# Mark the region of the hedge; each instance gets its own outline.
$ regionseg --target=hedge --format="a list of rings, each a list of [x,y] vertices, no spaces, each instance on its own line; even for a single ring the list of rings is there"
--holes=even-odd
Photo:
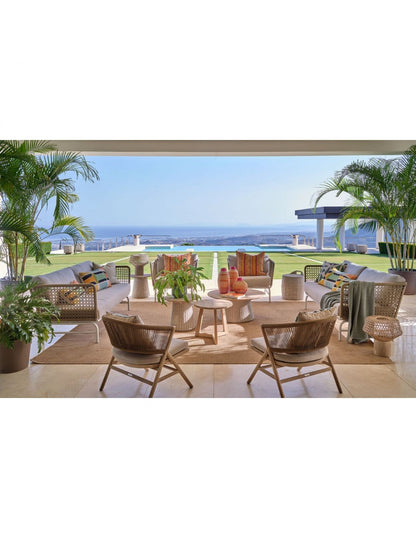
[[[408,257],[412,258],[416,258],[416,245],[414,244],[408,244],[408,250],[409,254]],[[378,245],[380,254],[387,255],[388,255],[387,248],[387,243],[385,242],[379,242]],[[393,251],[393,243],[389,242],[389,246],[391,254]],[[402,246],[402,250],[401,252],[403,257],[403,250],[404,246],[402,243],[401,248]]]

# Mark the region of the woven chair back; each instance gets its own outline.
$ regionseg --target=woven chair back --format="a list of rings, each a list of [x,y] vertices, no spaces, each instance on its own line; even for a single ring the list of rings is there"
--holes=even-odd
[[[301,322],[296,322],[280,324],[268,324],[262,325],[262,329],[265,340],[272,352],[297,353],[301,353],[323,348],[327,346],[334,328],[338,316],[332,316],[322,320],[317,320]]]
[[[147,354],[152,354],[163,353],[168,349],[175,330],[174,326],[158,326],[135,323],[116,320],[103,315],[102,319],[113,347],[126,351],[134,353]]]

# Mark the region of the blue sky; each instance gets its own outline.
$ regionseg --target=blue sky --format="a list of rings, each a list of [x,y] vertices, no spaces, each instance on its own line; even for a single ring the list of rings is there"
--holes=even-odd
[[[114,226],[128,225],[141,226],[161,225],[165,226],[206,226],[271,225],[297,222],[294,210],[310,207],[312,198],[321,183],[330,178],[334,172],[356,159],[366,159],[370,157],[338,156],[301,157],[106,157],[87,156],[88,161],[95,165],[100,175],[100,181],[93,184],[78,180],[76,189],[81,200],[72,207],[72,214],[83,217],[86,223],[91,226],[109,225]],[[329,195],[323,200],[322,205],[342,205],[343,200]]]

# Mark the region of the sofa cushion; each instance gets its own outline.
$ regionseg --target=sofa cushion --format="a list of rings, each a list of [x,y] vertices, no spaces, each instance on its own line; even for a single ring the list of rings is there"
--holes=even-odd
[[[75,275],[79,282],[82,282],[80,276],[79,277],[80,272],[88,272],[92,270],[93,270],[93,262],[91,261],[85,261],[72,266],[72,269]]]
[[[340,268],[341,271],[350,275],[356,275],[356,276],[360,275],[360,273],[366,269],[366,266],[362,266],[357,264],[355,264],[347,260],[344,260]]]
[[[129,295],[130,291],[130,284],[116,284],[108,288],[104,289],[97,292],[97,308],[100,316],[104,314],[106,311],[110,311],[119,303]]]
[[[319,304],[322,297],[324,295],[330,291],[328,288],[324,287],[313,281],[308,281],[304,282],[304,290],[307,295],[312,299]]]
[[[41,284],[71,284],[76,278],[71,266],[70,268],[66,268],[55,271],[48,274],[36,276],[32,280]]]
[[[117,279],[116,272],[116,266],[114,262],[109,262],[106,264],[102,265],[96,264],[98,263],[93,262],[93,269],[95,270],[100,269],[104,271],[107,275],[110,280],[111,284],[117,284],[121,282]]]
[[[247,284],[249,288],[269,288],[271,285],[271,277],[267,275],[265,276],[244,276],[244,280]]]
[[[357,280],[361,281],[370,282],[383,282],[396,283],[400,283],[405,281],[405,279],[399,275],[392,274],[367,268],[359,274]]]

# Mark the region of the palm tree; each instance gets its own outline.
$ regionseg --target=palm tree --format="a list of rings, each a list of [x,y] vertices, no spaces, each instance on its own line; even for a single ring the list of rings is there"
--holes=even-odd
[[[352,221],[358,224],[361,229],[374,232],[378,228],[383,228],[386,239],[390,238],[391,242],[387,242],[387,251],[390,261],[392,270],[401,271],[413,271],[416,253],[415,243],[416,199],[416,146],[412,146],[398,158],[390,159],[375,158],[368,161],[356,161],[346,166],[331,179],[323,184],[315,197],[315,207],[326,194],[335,192],[337,196],[345,193],[349,198],[346,209],[338,219],[336,225],[336,232],[348,221]]]
[[[69,214],[71,205],[79,199],[75,191],[75,179],[82,178],[87,181],[99,180],[98,172],[81,154],[70,152],[58,152],[49,142],[39,141],[0,141],[0,193],[2,197],[3,205],[0,215],[0,230],[2,230],[7,252],[9,275],[13,280],[23,279],[27,256],[34,255],[37,261],[49,263],[42,249],[40,240],[57,233],[69,235],[74,240],[90,240],[93,236],[92,232],[79,217],[74,217]],[[53,222],[49,229],[42,228],[37,225],[40,215],[51,204],[53,204]]]

